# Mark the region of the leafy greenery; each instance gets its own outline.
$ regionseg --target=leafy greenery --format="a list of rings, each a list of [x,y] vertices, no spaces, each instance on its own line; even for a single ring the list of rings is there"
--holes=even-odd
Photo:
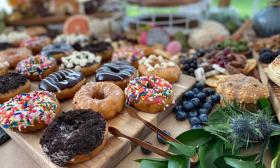
[[[160,159],[146,159],[138,160],[141,164],[141,168],[161,168],[165,167],[170,168],[181,168],[190,166],[189,162],[191,157],[197,155],[199,156],[198,164],[200,168],[264,168],[263,161],[264,152],[269,148],[274,158],[271,167],[276,168],[280,168],[280,125],[273,122],[272,111],[269,102],[266,100],[260,100],[258,104],[258,110],[249,111],[235,103],[231,104],[225,104],[225,107],[218,108],[209,118],[207,125],[202,129],[195,129],[184,132],[176,138],[181,144],[170,142],[168,151],[174,153],[170,158]],[[242,154],[241,150],[245,150],[248,148],[253,147],[257,144],[260,144],[259,152],[257,154],[249,156]]]

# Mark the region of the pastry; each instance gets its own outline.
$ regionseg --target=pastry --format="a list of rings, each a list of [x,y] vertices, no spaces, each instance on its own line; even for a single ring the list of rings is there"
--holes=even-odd
[[[138,62],[141,58],[145,57],[144,52],[143,50],[138,47],[124,47],[119,49],[114,52],[112,57],[112,61],[125,61],[137,68],[138,66]]]
[[[20,32],[15,31],[5,34],[1,34],[0,37],[0,42],[4,42],[13,44],[13,45],[17,46],[19,45],[21,41],[30,39],[31,37],[25,32]]]
[[[169,82],[174,83],[178,81],[180,77],[181,73],[181,71],[178,65],[173,62],[166,59],[165,59],[161,56],[150,55],[149,57],[145,57],[140,60],[139,63],[138,69],[140,76],[157,76],[166,80]]]
[[[273,60],[274,61],[270,63],[267,70],[268,77],[277,85],[280,86],[280,67],[279,69],[280,65],[280,58],[279,56],[277,57]]]
[[[110,119],[117,115],[117,114],[121,112],[124,106],[124,102],[125,100],[123,90],[118,86],[112,83],[108,82],[90,82],[85,85],[81,87],[81,88],[75,95],[73,99],[74,108],[77,109],[91,109],[97,112],[101,113],[102,116],[106,119]]]
[[[9,65],[8,61],[2,59],[4,58],[0,58],[0,76],[4,75],[8,73],[10,64]]]
[[[259,99],[264,98],[268,98],[269,96],[269,92],[267,87],[255,78],[246,76],[242,74],[234,74],[236,75],[231,75],[225,78],[220,79],[218,82],[216,90],[220,95],[222,97],[221,101],[225,101],[231,103],[235,101],[238,103],[243,104],[256,104]]]
[[[144,76],[140,77],[136,77],[133,81],[132,79],[125,90],[126,103],[131,106],[141,111],[151,113],[157,113],[162,111],[167,107],[173,103],[173,99],[174,95],[173,94],[172,85],[167,81],[161,78],[154,76]]]
[[[86,81],[85,77],[80,72],[69,69],[65,69],[67,70],[61,70],[53,73],[48,76],[41,81],[39,85],[39,89],[41,90],[53,92],[59,100],[66,99],[74,97],[74,95],[81,87]]]
[[[44,78],[50,74],[54,72],[58,69],[56,62],[54,58],[50,58],[39,55],[36,56],[27,58],[18,63],[17,68],[16,66],[16,71],[27,76],[31,80],[40,80]]]
[[[0,52],[0,58],[7,61],[9,63],[10,67],[10,68],[14,69],[16,66],[20,61],[29,57],[32,56],[32,52],[29,49],[25,48],[10,48]]]
[[[104,64],[97,70],[96,75],[96,81],[99,82],[106,81],[115,83],[117,85],[123,89],[125,89],[125,88],[130,80],[137,76],[137,70],[132,66],[125,62],[117,61],[118,62],[113,62]]]
[[[89,160],[97,155],[105,146],[107,142],[108,138],[108,131],[106,122],[104,118],[98,113],[88,109],[86,110],[77,110],[69,111],[64,113],[53,121],[47,128],[44,132],[40,141],[41,146],[43,151],[50,159],[54,163],[59,166],[63,167],[82,162]]]
[[[30,49],[32,51],[33,55],[39,54],[44,46],[45,46],[51,43],[51,41],[49,37],[45,36],[37,36],[35,37],[30,38],[32,39],[23,40],[20,44],[21,47],[24,47]]]
[[[89,38],[88,36],[81,34],[71,34],[67,35],[63,34],[58,36],[54,39],[54,43],[65,43],[70,45],[73,46],[74,49],[79,51],[84,46],[88,44],[90,39]]]
[[[24,133],[28,133],[38,131],[46,127],[50,123],[52,122],[56,115],[60,114],[60,107],[59,103],[54,94],[46,91],[35,91],[30,93],[23,93],[18,95],[1,105],[0,110],[0,124],[5,128],[9,128],[15,131]]]
[[[88,76],[94,74],[96,71],[101,65],[101,57],[87,51],[83,51],[79,52],[75,51],[70,55],[66,57],[63,57],[62,60],[61,68],[66,69],[74,69],[74,70],[82,72],[85,76]]]
[[[63,43],[55,43],[57,44],[52,44],[44,47],[41,52],[41,55],[44,56],[51,57],[55,58],[58,63],[61,63],[61,58],[67,56],[71,54],[74,50],[71,45]]]
[[[88,51],[95,54],[100,55],[102,58],[102,62],[106,62],[111,60],[113,52],[113,49],[110,43],[104,42],[96,42],[98,43],[90,44],[89,44],[83,47],[82,50],[84,51]]]

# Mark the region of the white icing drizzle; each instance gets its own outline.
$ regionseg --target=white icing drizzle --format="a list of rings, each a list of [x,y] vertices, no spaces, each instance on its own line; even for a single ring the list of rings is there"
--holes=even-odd
[[[143,57],[140,61],[139,59],[139,64],[145,65],[146,66],[148,71],[154,71],[156,69],[163,69],[169,67],[173,67],[177,65],[173,62],[165,59],[161,56],[151,55],[148,57]]]

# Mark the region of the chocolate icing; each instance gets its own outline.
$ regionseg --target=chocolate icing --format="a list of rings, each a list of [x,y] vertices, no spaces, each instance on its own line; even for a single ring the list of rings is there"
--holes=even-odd
[[[11,73],[1,76],[0,77],[0,93],[3,94],[7,93],[12,90],[18,89],[21,86],[25,85],[28,80],[28,78],[24,75],[17,73]]]
[[[107,63],[105,64],[97,70],[96,75],[96,81],[117,81],[124,80],[130,78],[134,73],[135,75],[136,70],[134,67],[125,62],[120,61],[116,61],[116,62]]]
[[[106,49],[112,48],[111,44],[107,42],[97,42],[99,43],[89,44],[87,45],[82,48],[83,51],[88,51],[94,53],[102,52],[108,50]]]
[[[52,44],[47,46],[42,49],[41,54],[41,55],[45,56],[50,57],[55,54],[66,53],[64,54],[71,53],[73,50],[74,52],[74,50],[71,45],[62,43],[58,43],[56,44]]]
[[[91,110],[72,110],[74,111],[63,112],[62,115],[57,118],[48,126],[40,140],[40,143],[44,152],[50,157],[51,161],[60,166],[65,166],[71,159],[77,155],[84,154],[88,154],[102,144],[104,138],[104,134],[106,129],[106,122],[100,113],[95,112]]]
[[[82,74],[82,73],[69,69],[65,69],[67,70],[62,70],[55,72],[51,74],[47,77],[42,80],[39,85],[39,89],[41,90],[53,92],[59,92],[67,88],[71,88],[73,87],[82,80],[84,79],[84,76]]]
[[[1,42],[0,45],[0,51],[5,50],[9,48],[15,47],[10,43],[5,42]]]

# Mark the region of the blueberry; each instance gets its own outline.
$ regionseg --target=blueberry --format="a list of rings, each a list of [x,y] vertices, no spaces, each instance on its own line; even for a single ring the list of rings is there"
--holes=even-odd
[[[193,61],[190,59],[184,59],[183,61],[182,59],[182,64],[185,64],[183,65],[188,64],[189,64]]]
[[[157,133],[157,138],[158,142],[162,144],[166,144],[166,143],[165,139],[158,134]],[[171,133],[169,131],[165,130],[163,130],[163,132],[170,136],[171,136]]]
[[[179,121],[183,121],[187,119],[187,113],[183,111],[179,110],[181,111],[178,111],[174,114],[176,114],[176,119]]]
[[[183,97],[186,99],[190,99],[194,98],[195,93],[192,91],[188,91],[184,93]]]
[[[198,113],[201,114],[207,114],[208,112],[208,110],[203,108],[202,108],[198,110]]]
[[[201,121],[202,122],[207,122],[208,120],[208,115],[206,114],[201,114],[200,113],[199,118]]]
[[[148,155],[152,153],[150,150],[146,149],[143,147],[141,147],[141,150],[143,154]],[[146,143],[151,144],[150,142],[146,141]]]
[[[188,71],[190,67],[189,64],[184,64],[183,66],[183,70],[186,71]]]
[[[265,53],[263,52],[268,52],[272,53],[273,51],[271,49],[267,48],[264,48],[260,50],[259,53],[260,54]]]
[[[183,103],[183,107],[186,112],[187,110],[187,112],[192,110],[194,107],[193,103],[189,101],[184,101]]]
[[[266,52],[268,51],[261,53],[259,59],[261,62],[266,63],[271,63],[275,58],[275,54],[272,52]]]
[[[193,124],[192,129],[198,129],[203,127],[199,124],[198,125],[194,125]]]
[[[211,105],[213,104],[208,103],[204,103],[202,106],[202,108],[206,109],[209,113],[211,111],[213,106]]]
[[[211,95],[215,94],[215,90],[211,88],[205,88],[204,91],[208,96]]]
[[[183,110],[183,106],[179,104],[175,106],[173,110],[175,112],[182,110]]]
[[[193,73],[194,72],[194,68],[190,68],[186,71],[189,73]]]
[[[219,94],[215,94],[211,96],[211,100],[216,103],[218,103],[220,100],[220,95]]]
[[[196,125],[201,123],[200,119],[197,117],[191,117],[190,120],[191,125]]]
[[[199,57],[203,57],[206,53],[207,52],[203,49],[198,49],[196,52],[196,56]]]
[[[198,115],[198,112],[196,111],[191,111],[190,113],[189,111],[189,116],[190,118],[195,117],[199,116]]]
[[[207,96],[205,93],[200,92],[200,93],[197,94],[196,97],[199,98],[200,101],[203,102],[206,100]]]
[[[197,82],[194,87],[195,88],[196,88],[201,91],[201,89],[202,91],[205,85],[201,82]]]
[[[215,103],[211,100],[211,96],[208,100],[207,99],[205,103],[208,103],[212,105],[212,107]]]
[[[192,98],[194,99],[191,99],[191,102],[195,108],[199,108],[201,106],[201,102],[200,99],[196,98]]]
[[[199,89],[195,88],[193,88],[192,91],[196,94],[197,94],[201,91]]]

